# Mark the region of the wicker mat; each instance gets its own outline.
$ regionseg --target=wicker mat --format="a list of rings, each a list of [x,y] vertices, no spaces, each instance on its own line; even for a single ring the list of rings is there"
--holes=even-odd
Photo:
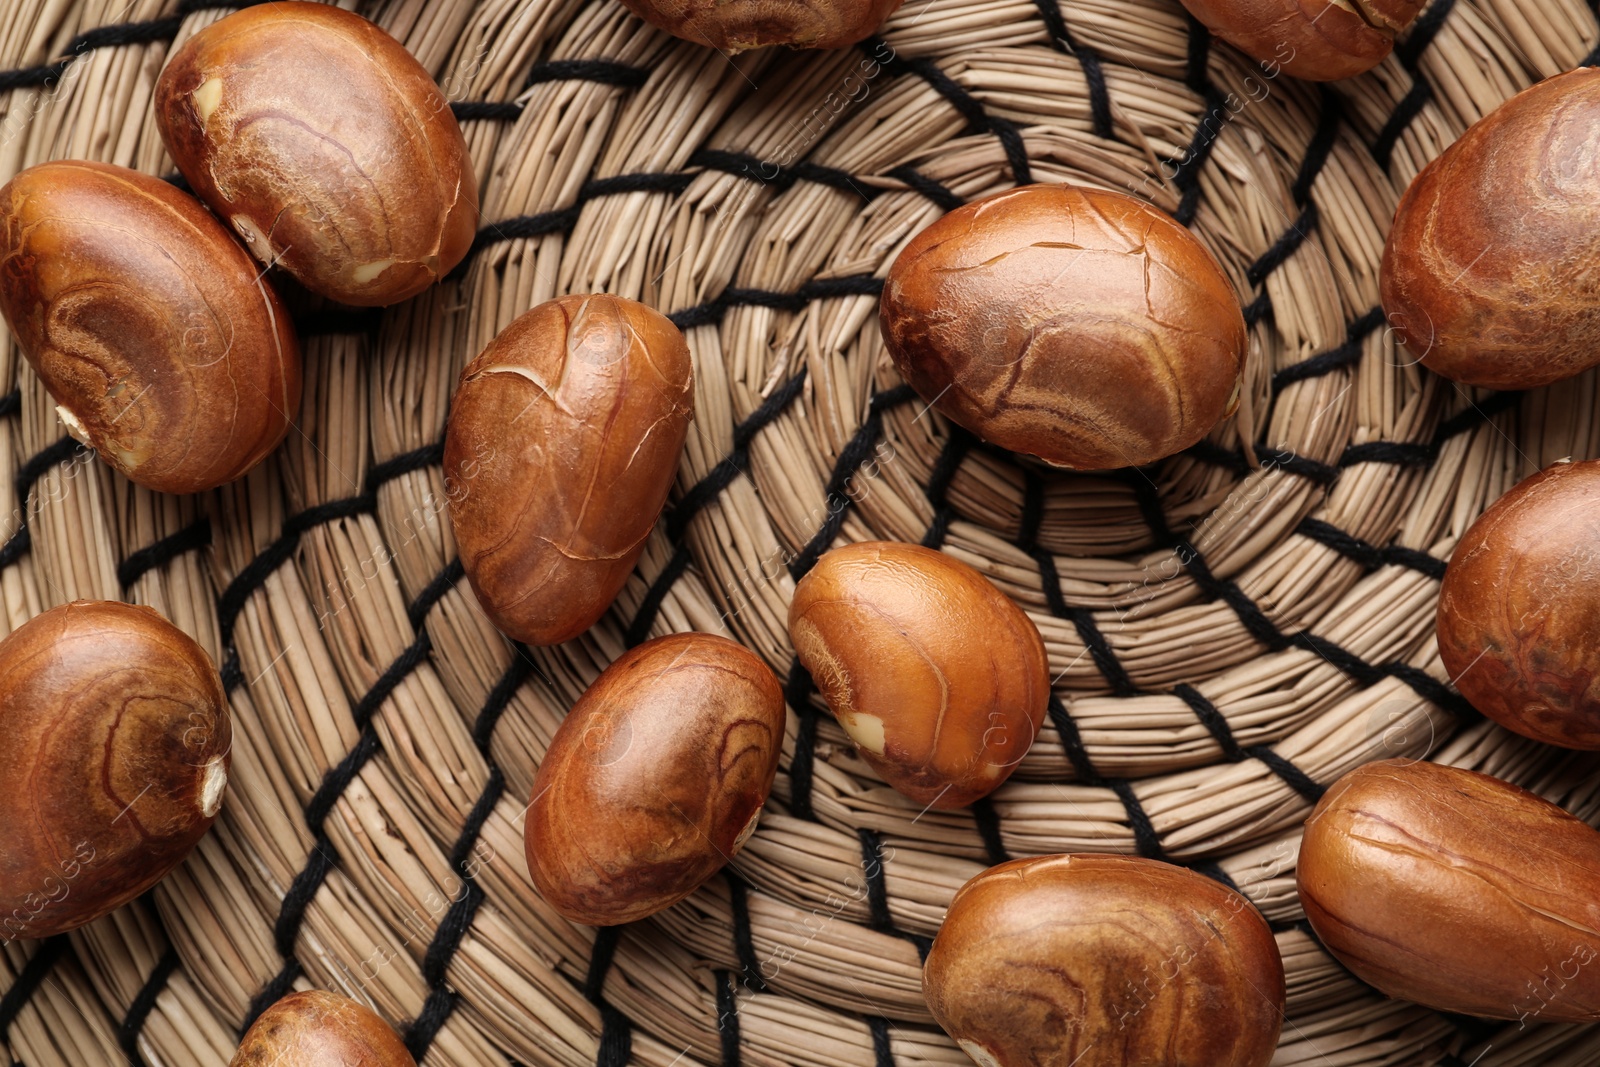
[[[286,448],[243,482],[200,498],[163,497],[132,487],[72,444],[8,339],[0,340],[0,519],[2,627],[77,597],[150,603],[198,638],[221,663],[235,718],[234,773],[223,816],[187,863],[138,903],[73,934],[0,950],[0,1065],[223,1065],[244,1025],[291,987],[330,987],[374,1004],[425,1065],[956,1065],[968,1062],[926,1013],[919,962],[956,887],[1005,857],[1088,849],[1169,858],[1239,887],[1272,921],[1288,972],[1289,1012],[1277,1065],[1600,1063],[1600,1031],[1449,1018],[1368,990],[1318,947],[1292,884],[1301,822],[1328,782],[1376,756],[1419,755],[1513,779],[1595,822],[1600,816],[1595,759],[1537,746],[1481,721],[1448,686],[1432,637],[1438,582],[1454,542],[1491,499],[1554,458],[1600,455],[1596,376],[1529,395],[1468,393],[1398,355],[1377,303],[1378,257],[1398,193],[1425,162],[1511,92],[1591,57],[1600,28],[1586,0],[1436,0],[1378,71],[1330,89],[1267,75],[1193,25],[1175,0],[910,0],[879,36],[848,52],[724,55],[667,38],[608,0],[378,0],[363,7],[435,72],[456,107],[479,171],[485,223],[467,267],[433,292],[378,314],[307,308],[305,404]],[[1022,181],[1078,181],[1138,191],[1197,230],[1245,295],[1253,352],[1240,415],[1191,451],[1155,467],[1095,477],[1049,473],[989,447],[934,416],[893,374],[877,331],[876,299],[887,264],[909,236],[953,205]],[[574,290],[627,294],[672,313],[694,350],[699,405],[671,509],[614,609],[589,636],[557,649],[514,647],[488,625],[463,581],[446,514],[440,444],[449,394],[463,363],[525,308]],[[690,629],[730,632],[784,676],[792,714],[774,802],[739,862],[683,904],[643,924],[599,932],[565,923],[530,888],[521,825],[535,766],[566,708],[609,661],[649,635]],[[861,764],[794,661],[783,622],[794,583],[831,543],[871,537],[924,542],[979,567],[1039,623],[1057,680],[1047,727],[1010,784],[968,812],[919,812]],[[169,51],[231,6],[221,0],[0,0],[0,180],[42,159],[81,156],[172,174],[151,118],[152,85]]]

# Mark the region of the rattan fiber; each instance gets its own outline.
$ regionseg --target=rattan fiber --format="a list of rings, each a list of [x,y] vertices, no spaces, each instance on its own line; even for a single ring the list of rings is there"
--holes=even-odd
[[[0,950],[0,1063],[220,1065],[253,1015],[293,986],[322,985],[366,1000],[398,1025],[423,1064],[960,1064],[967,1061],[926,1015],[918,965],[953,890],[991,860],[1069,850],[1136,852],[1190,864],[1243,890],[1275,924],[1291,999],[1278,1064],[1592,1064],[1600,1035],[1578,1027],[1478,1023],[1383,999],[1344,972],[1312,939],[1292,891],[1299,824],[1324,785],[1367,758],[1420,755],[1512,778],[1592,820],[1600,819],[1593,759],[1538,747],[1479,720],[1448,687],[1431,636],[1437,584],[1453,542],[1488,502],[1542,463],[1600,452],[1595,376],[1529,395],[1469,395],[1400,358],[1376,306],[1381,241],[1400,189],[1466,126],[1528,82],[1590,60],[1600,29],[1585,0],[1436,0],[1378,72],[1328,89],[1268,76],[1204,35],[1173,0],[911,0],[876,39],[845,53],[719,55],[652,32],[609,0],[390,0],[362,6],[437,74],[461,117],[479,172],[486,223],[466,269],[432,293],[383,313],[306,310],[307,389],[298,429],[280,455],[237,486],[194,499],[133,489],[67,440],[44,392],[5,339],[1,350],[0,494],[17,505],[0,532],[4,628],[77,596],[151,603],[199,639],[222,664],[235,715],[234,773],[223,818],[188,863],[142,901],[71,935]],[[901,242],[955,203],[1025,180],[1074,180],[1137,190],[1196,228],[1238,284],[1252,329],[1252,367],[1239,417],[1189,453],[1147,470],[1080,478],[1016,462],[931,415],[889,370],[875,321],[878,282]],[[558,293],[595,289],[646,299],[685,327],[696,359],[698,413],[672,508],[611,615],[585,639],[548,651],[511,646],[488,626],[463,582],[446,519],[439,444],[450,391],[462,363],[521,311]],[[734,869],[655,921],[600,933],[563,922],[530,890],[520,824],[536,761],[575,695],[622,649],[653,634],[695,628],[737,635],[785,676],[793,714],[775,801]],[[925,542],[979,567],[1031,611],[1059,677],[1049,724],[1011,784],[969,813],[919,813],[865,770],[794,665],[782,623],[793,583],[832,542],[873,536]],[[171,174],[148,110],[153,82],[171,48],[234,5],[223,0],[8,0],[0,17],[0,178],[49,157],[91,157]]]

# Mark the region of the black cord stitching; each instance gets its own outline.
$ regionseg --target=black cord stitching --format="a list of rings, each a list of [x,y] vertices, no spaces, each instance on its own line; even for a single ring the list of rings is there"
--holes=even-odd
[[[125,592],[147,573],[170,563],[186,553],[209,547],[212,542],[212,530],[209,518],[204,515],[182,529],[132,553],[119,564],[117,572],[120,586]]]
[[[1188,87],[1197,93],[1204,95],[1210,90],[1209,65],[1211,38],[1209,31],[1194,15],[1186,10],[1187,32],[1187,51],[1185,80]]]
[[[1093,131],[1103,139],[1114,139],[1113,112],[1102,58],[1096,50],[1075,40],[1067,25],[1058,0],[1035,0],[1046,26],[1053,47],[1078,59],[1088,87]]]
[[[1455,8],[1456,0],[1434,0],[1416,19],[1405,39],[1396,45],[1395,54],[1403,66],[1414,73],[1423,55],[1433,42]]]
[[[1365,689],[1385,678],[1393,678],[1405,684],[1424,699],[1468,722],[1478,715],[1458,693],[1418,668],[1396,661],[1383,664],[1371,664],[1331,641],[1307,631],[1284,634],[1259,606],[1233,581],[1218,579],[1210,569],[1199,550],[1186,541],[1180,541],[1176,550],[1178,559],[1204,594],[1211,600],[1221,599],[1232,609],[1251,637],[1271,651],[1295,648],[1315,652]]]
[[[1366,463],[1383,463],[1405,466],[1427,467],[1434,462],[1443,444],[1455,436],[1474,430],[1494,417],[1515,407],[1525,393],[1509,391],[1494,394],[1444,421],[1429,443],[1375,441],[1347,446],[1336,465],[1331,466],[1258,444],[1256,453],[1266,466],[1277,467],[1327,486],[1336,482],[1342,469]],[[1242,476],[1250,474],[1254,469],[1242,451],[1224,449],[1208,441],[1203,441],[1183,453],[1203,462],[1222,467]]]
[[[29,496],[33,487],[46,472],[55,466],[88,454],[88,450],[69,437],[63,437],[28,460],[20,469],[16,478],[20,520],[17,529],[0,548],[0,569],[11,566],[31,550],[31,540]]]
[[[735,427],[733,435],[734,449],[680,499],[665,517],[663,526],[668,538],[676,547],[667,565],[652,583],[623,636],[629,648],[634,647],[646,640],[667,594],[692,563],[692,555],[684,541],[690,521],[744,473],[748,465],[749,449],[757,433],[777,419],[802,392],[806,377],[805,367],[776,390],[749,416]]]
[[[131,1003],[118,1028],[117,1037],[119,1046],[127,1058],[130,1067],[146,1067],[146,1062],[138,1047],[138,1039],[149,1017],[156,1005],[158,997],[180,965],[180,958],[175,950],[169,946]]]
[[[1312,191],[1317,179],[1325,168],[1336,145],[1344,114],[1343,100],[1326,83],[1318,83],[1319,111],[1318,124],[1291,190],[1296,205],[1302,207],[1311,202]]]
[[[34,953],[23,966],[15,982],[0,998],[0,1042],[8,1042],[10,1029],[23,1007],[47,978],[50,972],[69,950],[69,940],[66,934],[56,934],[42,941]]]
[[[930,57],[908,59],[896,56],[882,65],[883,69],[893,75],[911,73],[925,81],[965,118],[971,132],[992,134],[1000,141],[1016,184],[1023,185],[1033,182],[1031,166],[1020,131],[1010,120],[989,114],[975,97],[942,70]],[[861,46],[875,57],[882,54],[889,46],[880,38],[872,37],[863,42]]]
[[[1356,366],[1362,358],[1364,342],[1387,321],[1381,307],[1375,307],[1347,326],[1345,341],[1336,347],[1313,356],[1308,359],[1277,371],[1270,380],[1274,395],[1293,383],[1323,376],[1337,370]]]
[[[791,293],[755,289],[731,288],[712,301],[673,313],[667,317],[682,330],[719,323],[728,311],[737,306],[757,306],[798,313],[813,301],[834,297],[861,296],[879,297],[882,291],[884,279],[869,275],[853,276],[813,280]]]
[[[645,86],[651,71],[619,62],[603,60],[551,60],[535,65],[530,71],[524,83],[525,88],[548,82],[574,80],[599,82],[623,88],[636,89]]]
[[[1446,562],[1420,550],[1397,546],[1378,547],[1359,539],[1329,523],[1308,517],[1297,527],[1296,532],[1328,547],[1356,562],[1369,571],[1392,565],[1410,568],[1436,580],[1442,580],[1446,570]]]
[[[1208,85],[1204,94],[1206,108],[1190,144],[1180,159],[1167,161],[1174,169],[1173,183],[1180,193],[1180,204],[1173,217],[1185,226],[1192,225],[1197,215],[1202,191],[1199,176],[1201,170],[1212,154],[1216,142],[1233,115],[1220,91]]]
[[[1253,329],[1258,323],[1272,319],[1273,309],[1270,294],[1263,290],[1253,301],[1242,309],[1245,322],[1248,329]]]
[[[1454,10],[1455,0],[1436,0],[1417,19],[1406,39],[1395,47],[1395,56],[1413,79],[1413,84],[1379,132],[1371,148],[1373,157],[1385,172],[1389,170],[1394,152],[1400,139],[1434,96],[1431,84],[1421,75],[1420,60]]]
[[[515,694],[534,672],[528,649],[519,642],[514,642],[511,661],[501,679],[490,693],[474,724],[473,739],[479,750],[487,755],[494,730]]]
[[[515,102],[477,101],[452,101],[450,107],[458,122],[477,121],[490,121],[513,122],[520,118],[524,110],[524,105]]]
[[[281,970],[251,999],[238,1032],[240,1039],[268,1008],[289,994],[294,984],[303,973],[303,968],[296,958],[288,958]]]
[[[489,751],[493,732],[513,696],[533,672],[526,647],[514,643],[512,662],[487,697],[474,723],[473,740],[490,769],[484,789],[467,818],[450,854],[450,866],[462,877],[462,888],[433,935],[423,960],[422,973],[431,988],[421,1013],[406,1027],[405,1042],[414,1059],[420,1063],[459,1004],[459,995],[448,987],[448,969],[487,895],[476,879],[476,871],[472,859],[486,823],[507,789],[506,779]]]
[[[888,410],[911,402],[917,396],[908,384],[876,393],[871,400],[867,417],[858,431],[842,449],[826,487],[827,516],[816,534],[788,566],[791,576],[797,581],[810,571],[821,556],[838,536],[854,500],[848,491],[851,481],[876,447],[882,432],[882,418]]]
[[[1375,160],[1383,171],[1387,172],[1391,165],[1394,152],[1401,137],[1434,97],[1429,83],[1417,75],[1411,88],[1401,100],[1380,131],[1370,150]]]
[[[949,424],[949,435],[931,471],[925,491],[925,495],[934,509],[933,519],[921,542],[924,547],[938,549],[942,547],[956,514],[948,501],[949,487],[975,442],[975,437],[968,431],[954,424]]]
[[[886,172],[886,176],[894,178],[902,182],[909,188],[934,203],[946,212],[952,211],[964,205],[966,201],[942,184],[907,165],[898,167]]]
[[[584,990],[585,997],[600,1010],[602,1021],[602,1030],[599,1040],[597,1067],[628,1067],[632,1046],[632,1025],[627,1016],[609,1004],[603,994],[603,987],[612,965],[620,936],[621,927],[605,927],[598,930],[592,953]]]
[[[742,985],[756,992],[766,992],[767,986],[754,945],[753,929],[749,911],[748,895],[749,889],[745,881],[731,866],[724,871],[730,890],[730,899],[733,922],[733,940],[743,975]]]
[[[813,679],[796,655],[792,661],[785,689],[786,702],[798,719],[796,746],[790,769],[791,791],[790,810],[795,817],[815,822],[817,818],[812,804],[813,776],[818,725],[818,712],[811,706],[810,697],[815,691]]]
[[[1252,287],[1258,287],[1264,283],[1268,276],[1276,271],[1296,253],[1319,224],[1319,213],[1314,201],[1308,200],[1303,206],[1300,215],[1274,244],[1246,269],[1246,279]]]
[[[857,833],[861,848],[862,869],[869,913],[869,925],[872,930],[910,942],[917,949],[920,959],[925,963],[932,946],[932,939],[898,928],[894,922],[889,906],[881,835],[868,828],[858,828]]]
[[[888,1020],[880,1017],[869,1017],[867,1020],[873,1043],[875,1059],[875,1067],[895,1067],[889,1024]]]
[[[999,816],[990,797],[985,796],[971,803],[969,808],[984,846],[990,865],[997,865],[1007,862],[1012,858],[1004,846]]]
[[[883,191],[873,186],[862,186],[853,174],[847,171],[801,160],[785,168],[750,154],[724,150],[702,148],[693,153],[688,160],[689,165],[746,177],[771,187],[778,193],[787,191],[800,181],[807,181],[860,195],[869,201]],[[770,176],[764,173],[769,167],[772,172]]]
[[[592,200],[608,196],[637,192],[657,192],[678,195],[684,192],[694,180],[694,174],[638,173],[591,180],[581,187],[572,205],[531,215],[519,216],[490,223],[479,229],[470,248],[460,263],[450,273],[453,278],[463,276],[472,260],[485,249],[499,243],[517,239],[526,239],[572,230],[578,223],[583,207]]]
[[[637,613],[624,634],[625,644],[630,649],[643,643],[647,638],[667,594],[687,570],[692,561],[692,555],[686,543],[679,543],[667,565],[650,585]]]
[[[16,476],[16,486],[19,498],[25,502],[35,484],[51,469],[58,465],[88,454],[90,450],[70,437],[64,436],[32,457],[20,468]]]
[[[732,972],[718,970],[714,972],[717,996],[718,1026],[723,1067],[742,1067],[741,1035],[735,981]]]
[[[1257,759],[1294,790],[1313,803],[1320,799],[1326,788],[1268,746],[1264,745],[1242,747],[1238,744],[1226,719],[1213,703],[1195,688],[1187,684],[1179,684],[1172,692],[1186,703],[1216,741],[1228,760],[1236,763],[1251,758]]]
[[[1138,691],[1089,609],[1068,606],[1061,591],[1061,583],[1054,555],[1036,543],[1043,516],[1044,492],[1043,480],[1035,470],[1024,469],[1024,503],[1020,533],[1015,543],[1033,559],[1040,573],[1042,588],[1051,614],[1071,622],[1096,666],[1115,694],[1124,697],[1136,695]]]

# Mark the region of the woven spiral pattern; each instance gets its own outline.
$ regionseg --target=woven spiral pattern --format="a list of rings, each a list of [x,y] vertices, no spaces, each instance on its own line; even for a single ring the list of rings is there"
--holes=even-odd
[[[1425,163],[1502,99],[1537,79],[1593,60],[1600,28],[1587,0],[1436,0],[1377,72],[1327,88],[1274,77],[1207,37],[1174,0],[910,0],[879,36],[848,52],[723,55],[654,32],[609,0],[376,0],[358,7],[410,47],[456,102],[482,185],[484,226],[467,265],[439,289],[383,313],[305,307],[306,393],[297,429],[281,453],[241,483],[199,498],[160,497],[130,486],[65,437],[50,402],[7,339],[0,342],[1,629],[74,597],[121,598],[154,606],[198,638],[222,666],[235,718],[234,773],[223,816],[190,860],[142,901],[73,934],[0,948],[0,1066],[225,1064],[243,1026],[290,989],[323,986],[372,1003],[425,1065],[894,1065],[967,1063],[923,1005],[919,963],[957,886],[1003,858],[1075,850],[1133,853],[1184,863],[1242,890],[1273,923],[1289,977],[1289,1011],[1277,1064],[1594,1064],[1600,1035],[1585,1028],[1462,1020],[1383,998],[1351,977],[1314,941],[1293,892],[1300,823],[1328,783],[1369,758],[1423,756],[1513,779],[1593,821],[1600,820],[1595,759],[1541,747],[1478,719],[1448,684],[1431,635],[1439,580],[1453,544],[1489,501],[1550,460],[1600,455],[1596,375],[1524,396],[1463,391],[1398,354],[1377,304],[1377,263],[1397,195]],[[876,296],[897,248],[945,209],[1026,181],[1076,181],[1139,192],[1196,230],[1235,281],[1251,328],[1251,360],[1240,415],[1190,452],[1153,467],[1092,477],[1050,472],[988,447],[934,415],[893,374],[877,331]],[[560,649],[528,650],[497,635],[466,588],[445,513],[440,439],[458,370],[520,312],[562,292],[605,291],[650,301],[686,330],[696,363],[698,412],[671,507],[616,607],[592,633]],[[765,657],[786,681],[791,718],[775,799],[739,862],[686,902],[643,924],[599,932],[565,923],[531,890],[521,827],[535,767],[566,709],[608,662],[647,636],[690,629],[729,633]],[[1048,724],[1010,784],[968,812],[918,812],[859,761],[796,664],[783,626],[794,583],[832,543],[872,537],[924,542],[978,567],[1028,610],[1043,632],[1056,681]],[[0,179],[46,158],[89,157],[171,176],[149,109],[154,80],[174,47],[237,3],[207,0],[9,0],[0,16]]]

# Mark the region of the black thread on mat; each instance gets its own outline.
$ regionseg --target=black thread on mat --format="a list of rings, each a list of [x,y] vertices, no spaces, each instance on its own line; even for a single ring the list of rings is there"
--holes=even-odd
[[[860,428],[841,450],[826,487],[827,516],[813,538],[788,565],[789,574],[797,581],[810,571],[820,557],[838,536],[854,500],[849,491],[851,482],[875,449],[882,432],[882,420],[887,411],[912,401],[917,395],[908,384],[877,392],[871,399],[867,416]]]
[[[25,501],[38,480],[54,467],[75,458],[89,454],[90,450],[70,437],[64,436],[23,463],[16,476],[16,486],[19,497]]]
[[[902,181],[908,187],[934,203],[946,212],[954,210],[966,203],[964,199],[937,181],[924,175],[907,165],[898,167],[886,172],[886,176]]]
[[[599,60],[553,60],[540,63],[531,68],[524,84],[524,88],[543,83],[574,80],[598,82],[624,88],[641,88],[647,81],[650,74],[648,70],[617,61]]]
[[[997,865],[1008,861],[1012,858],[1004,846],[1000,820],[991,798],[986,796],[971,803],[969,809],[974,819],[980,838],[983,842],[990,865]]]
[[[1328,639],[1305,630],[1286,635],[1232,579],[1220,579],[1213,573],[1198,549],[1186,540],[1180,540],[1175,547],[1178,560],[1208,600],[1221,600],[1229,606],[1251,637],[1272,652],[1293,648],[1314,652],[1365,688],[1387,677],[1400,681],[1422,697],[1469,722],[1478,715],[1459,694],[1420,669],[1399,661],[1371,664]]]
[[[21,410],[21,398],[20,389],[14,389],[0,397],[0,417],[5,417],[20,414]]]
[[[71,438],[65,436],[27,460],[16,475],[16,489],[20,506],[18,528],[0,548],[0,569],[10,566],[31,550],[30,508],[28,499],[33,487],[46,472],[55,466],[89,453],[87,449]]]
[[[479,750],[487,755],[495,728],[515,694],[534,672],[527,647],[514,641],[512,659],[505,672],[487,698],[474,724],[473,739]]]
[[[477,120],[486,121],[515,121],[522,115],[524,108],[521,104],[509,101],[452,101],[450,107],[456,119],[460,122]]]
[[[208,517],[202,516],[191,524],[174,533],[130,554],[118,566],[117,573],[120,586],[125,592],[147,573],[172,562],[184,554],[210,546],[212,542],[212,528]]]
[[[429,656],[433,645],[427,631],[421,628],[415,641],[395,659],[351,710],[352,720],[361,733],[356,744],[336,766],[330,767],[302,813],[313,840],[306,864],[290,884],[274,926],[274,946],[287,963],[280,979],[295,965],[294,949],[307,909],[339,860],[325,823],[337,802],[364,767],[382,748],[373,720],[377,710],[399,684]],[[287,559],[304,530],[312,527],[303,516],[346,515],[354,504],[357,515],[374,508],[376,493],[383,481],[409,471],[418,453],[409,453],[383,464],[379,477],[369,473],[366,492],[359,498],[311,509],[285,522],[286,529],[294,528],[266,550]],[[449,590],[443,579],[453,576],[459,563],[452,563],[408,607],[408,615],[418,620]],[[275,986],[271,984],[252,1001],[252,1018],[276,1001],[265,999]],[[441,1027],[449,1011],[435,1002],[432,1015]],[[226,643],[231,645],[232,626],[237,617],[236,609],[225,625]],[[238,596],[239,607],[255,589],[251,587]],[[228,592],[239,592],[238,576]],[[288,551],[274,552],[288,542]]]
[[[737,990],[733,973],[729,971],[715,970],[714,974],[717,995],[718,1027],[723,1067],[742,1067],[741,1035],[737,999]]]
[[[554,81],[587,81],[632,89],[642,87],[648,79],[649,71],[618,62],[601,60],[560,60],[541,63],[531,68],[523,88]],[[523,104],[513,101],[452,101],[451,108],[458,120],[514,121],[520,118],[525,108]]]
[[[624,634],[625,644],[630,649],[643,643],[648,637],[660,608],[670,590],[687,570],[692,561],[692,555],[687,545],[679,542],[669,562],[651,583],[637,613]]]
[[[1189,88],[1204,96],[1210,87],[1209,70],[1209,59],[1211,47],[1211,37],[1208,29],[1196,18],[1186,10],[1187,46],[1185,81]]]
[[[1311,195],[1315,182],[1326,165],[1337,140],[1343,114],[1341,100],[1325,86],[1320,86],[1318,123],[1290,191],[1301,213],[1266,252],[1247,268],[1246,276],[1252,287],[1259,287],[1300,249],[1319,224],[1320,212]],[[1245,311],[1247,326],[1253,326],[1270,311],[1270,298],[1264,291]],[[1281,387],[1276,376],[1273,383],[1274,390]]]
[[[241,1038],[265,1011],[291,991],[294,983],[304,973],[303,968],[296,958],[288,958],[282,968],[250,1001],[243,1021],[238,1031]]]
[[[875,1067],[896,1067],[892,1047],[890,1025],[887,1019],[879,1017],[869,1017],[867,1020],[873,1043],[875,1059]]]
[[[1092,127],[1097,136],[1106,139],[1114,138],[1113,114],[1102,58],[1097,51],[1075,40],[1067,24],[1058,0],[1035,0],[1053,47],[1078,59],[1088,87],[1091,110]]]
[[[701,148],[688,158],[688,165],[746,177],[771,187],[781,194],[800,181],[807,181],[858,194],[870,201],[882,190],[872,186],[862,187],[851,172],[802,160],[784,167],[750,154],[725,150]],[[771,175],[762,172],[772,169]]]
[[[1271,379],[1271,388],[1274,394],[1293,383],[1319,377],[1337,370],[1357,365],[1362,357],[1364,343],[1386,320],[1383,309],[1378,305],[1347,326],[1345,341],[1333,348],[1276,372]]]
[[[785,701],[798,718],[795,753],[790,766],[791,793],[790,810],[795,817],[815,822],[817,818],[812,803],[812,797],[816,739],[818,726],[818,712],[811,706],[810,697],[815,691],[813,679],[796,655],[792,661],[785,689]]]
[[[925,492],[926,497],[934,509],[934,517],[921,543],[925,547],[937,549],[942,548],[955,514],[948,501],[949,487],[976,440],[970,432],[950,422],[946,442],[930,473]]]
[[[1220,746],[1226,758],[1231,762],[1240,762],[1250,758],[1257,759],[1295,791],[1314,804],[1327,789],[1267,745],[1239,746],[1226,719],[1210,700],[1191,685],[1182,684],[1174,688],[1173,693],[1185,702]]]
[[[735,426],[733,433],[733,450],[702,479],[682,496],[666,517],[664,529],[670,541],[679,542],[686,533],[691,520],[745,472],[748,462],[749,449],[758,433],[777,419],[801,394],[807,377],[805,367],[775,390],[752,414]]]
[[[0,1042],[7,1042],[10,1028],[27,1002],[48,977],[50,971],[63,957],[69,948],[69,940],[66,934],[57,934],[43,940],[34,953],[23,966],[15,982],[0,998]]]
[[[999,140],[1016,184],[1023,185],[1032,183],[1031,165],[1020,130],[1010,120],[988,113],[976,98],[946,73],[930,57],[904,58],[896,56],[880,65],[892,75],[909,73],[921,78],[952,106],[967,121],[969,130],[974,133],[993,135]],[[889,47],[880,37],[870,37],[859,46],[876,56]]]
[[[422,1010],[405,1029],[404,1042],[415,1061],[421,1062],[458,1005],[459,997],[448,985],[448,968],[487,896],[476,880],[471,858],[485,824],[507,787],[501,770],[491,763],[490,775],[483,792],[469,814],[451,854],[451,865],[462,877],[461,890],[453,899],[430,942],[423,960],[422,973],[431,988]]]
[[[742,985],[756,992],[766,992],[767,986],[754,945],[753,930],[749,912],[748,886],[742,877],[730,866],[724,872],[729,885],[735,949],[743,975]]]
[[[925,962],[933,944],[930,938],[897,928],[889,907],[885,873],[885,864],[881,835],[871,829],[863,827],[856,829],[861,848],[861,859],[865,893],[869,911],[869,925],[874,931],[896,937],[909,942],[917,949],[920,959]]]
[[[749,450],[757,433],[777,419],[802,392],[806,378],[805,367],[774,391],[756,410],[733,428],[733,450],[679,500],[665,518],[663,527],[675,550],[667,565],[651,583],[624,635],[628,647],[634,647],[646,640],[668,593],[692,562],[692,555],[683,541],[692,518],[714,500],[747,470]]]
[[[146,1067],[146,1063],[138,1048],[138,1039],[149,1016],[153,1010],[160,994],[165,988],[173,973],[179,968],[181,961],[176,951],[169,946],[131,1003],[118,1028],[117,1040],[131,1067]]]
[[[1252,287],[1259,287],[1273,273],[1296,253],[1319,223],[1319,213],[1314,201],[1306,201],[1299,216],[1271,247],[1246,268],[1246,279]]]
[[[568,232],[576,226],[584,206],[590,201],[598,198],[635,192],[654,192],[681,194],[693,181],[695,175],[687,173],[637,173],[590,180],[581,187],[573,203],[567,207],[534,214],[510,218],[487,224],[479,229],[471,246],[459,265],[452,270],[450,277],[462,276],[475,256],[492,245],[506,241],[536,237],[558,232]]]
[[[1435,0],[1414,22],[1406,38],[1395,45],[1395,55],[1408,71],[1414,71],[1426,50],[1430,47],[1454,9],[1457,0]]]
[[[1385,172],[1389,169],[1395,148],[1406,131],[1434,96],[1431,85],[1420,73],[1420,59],[1435,38],[1454,9],[1455,0],[1435,0],[1415,22],[1405,40],[1396,45],[1395,56],[1413,79],[1413,84],[1380,130],[1371,148],[1371,154]]]
[[[458,1006],[460,998],[448,985],[448,970],[487,895],[477,881],[473,857],[485,825],[507,790],[507,780],[491,754],[490,745],[495,727],[515,693],[533,672],[526,646],[513,642],[512,662],[486,698],[473,726],[473,739],[490,770],[484,788],[467,817],[450,854],[450,865],[462,878],[461,888],[435,931],[424,957],[421,973],[431,988],[422,1010],[406,1028],[404,1041],[413,1058],[420,1063]],[[457,562],[430,585],[430,590],[444,585],[442,580],[459,566]],[[411,607],[438,602],[425,591]],[[419,630],[423,622],[414,614],[413,623]]]
[[[1318,124],[1290,191],[1297,206],[1303,206],[1310,202],[1314,185],[1327,163],[1336,145],[1344,114],[1343,99],[1325,83],[1317,83],[1319,105]]]
[[[802,310],[812,301],[834,297],[857,296],[880,297],[884,280],[871,274],[812,280],[793,292],[781,292],[757,289],[731,288],[709,302],[672,313],[667,317],[682,330],[702,326],[719,324],[727,312],[736,306],[756,306],[794,312]]]
[[[1378,547],[1362,540],[1329,523],[1308,517],[1296,528],[1296,532],[1335,550],[1370,571],[1391,565],[1405,567],[1441,581],[1446,569],[1446,562],[1420,550],[1397,546]]]
[[[1044,490],[1042,477],[1029,467],[1024,470],[1024,501],[1020,533],[1015,543],[1033,559],[1040,573],[1042,588],[1052,615],[1071,622],[1093,661],[1115,695],[1125,697],[1136,695],[1138,691],[1089,609],[1069,606],[1061,591],[1061,582],[1053,553],[1036,543],[1043,516]]]
[[[632,1024],[624,1014],[610,1005],[603,994],[604,983],[613,963],[617,946],[620,939],[621,927],[598,928],[584,987],[584,996],[599,1009],[602,1021],[602,1030],[599,1040],[597,1067],[627,1067],[632,1050]]]
[[[1497,392],[1441,422],[1431,442],[1424,443],[1377,441],[1346,446],[1335,467],[1258,445],[1257,454],[1262,462],[1331,486],[1343,468],[1368,463],[1382,463],[1406,466],[1428,466],[1435,460],[1443,444],[1454,437],[1478,428],[1494,417],[1515,407],[1525,393],[1517,391]],[[1247,475],[1254,469],[1241,451],[1224,449],[1208,441],[1203,441],[1183,453],[1201,461],[1230,470],[1242,476]]]
[[[1272,317],[1273,309],[1270,294],[1264,290],[1249,304],[1243,307],[1242,311],[1247,328],[1253,328],[1259,323]]]

